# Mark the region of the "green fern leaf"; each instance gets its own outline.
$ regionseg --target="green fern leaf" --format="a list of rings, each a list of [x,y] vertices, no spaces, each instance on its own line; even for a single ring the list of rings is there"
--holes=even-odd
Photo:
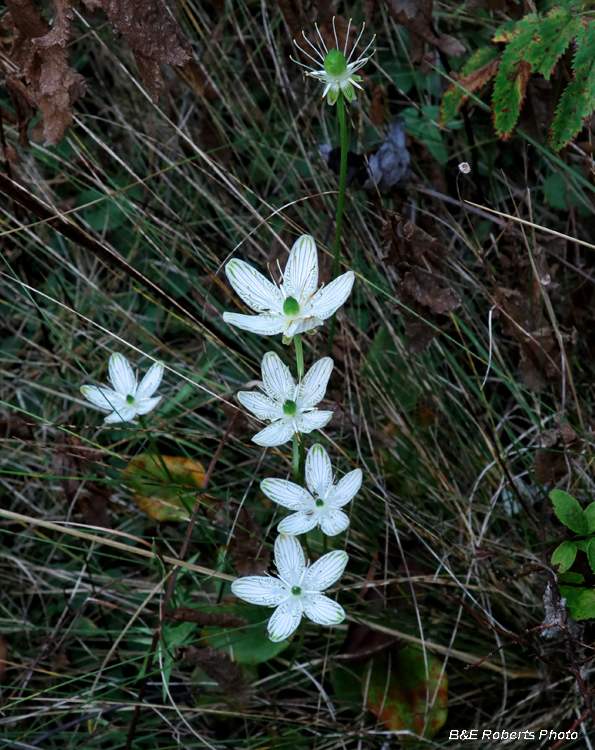
[[[442,100],[439,117],[439,125],[445,125],[455,118],[459,110],[472,93],[483,87],[497,72],[499,60],[498,50],[494,46],[489,46],[478,49],[462,68],[458,82],[451,84],[444,94]]]
[[[562,94],[551,129],[551,145],[557,151],[568,143],[582,127],[584,118],[592,114],[595,108],[595,23],[583,19],[580,23],[579,32],[576,39],[577,49],[573,63],[574,77]]]
[[[549,78],[557,61],[574,37],[579,33],[581,21],[563,8],[554,8],[543,20],[535,14],[529,14],[519,21],[511,32],[509,28],[494,37],[496,41],[509,42],[503,55],[495,81],[492,102],[495,128],[498,136],[505,140],[509,137],[517,121],[531,75],[536,72]]]

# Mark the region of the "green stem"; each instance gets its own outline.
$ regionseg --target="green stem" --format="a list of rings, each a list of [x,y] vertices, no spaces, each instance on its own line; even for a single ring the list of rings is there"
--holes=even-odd
[[[348,151],[346,118],[344,101],[344,97],[341,90],[337,102],[337,106],[340,128],[340,138],[341,158],[340,167],[339,190],[337,205],[336,226],[334,252],[334,262],[333,279],[337,278],[339,272],[342,223],[343,218],[344,198],[346,186],[347,158]]]
[[[337,204],[334,256],[333,280],[339,276],[340,262],[341,236],[346,182],[348,143],[344,97],[341,90],[336,104],[338,114],[340,129],[340,145],[341,157],[340,166],[339,189]],[[332,317],[330,324],[328,352],[331,353],[334,339],[336,324],[336,312]]]
[[[302,345],[301,334],[296,334],[293,338],[295,346],[297,363],[297,369],[298,381],[302,378],[304,374],[304,367],[303,352]]]
[[[295,483],[299,483],[300,469],[300,453],[299,448],[298,437],[297,433],[294,433],[293,438],[293,458],[294,480]]]

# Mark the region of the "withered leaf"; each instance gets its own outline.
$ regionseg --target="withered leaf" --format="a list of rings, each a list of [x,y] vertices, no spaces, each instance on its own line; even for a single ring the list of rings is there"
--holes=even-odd
[[[423,56],[424,42],[437,47],[446,54],[458,56],[465,52],[465,46],[453,37],[434,30],[432,15],[433,9],[433,0],[389,0],[388,8],[391,15],[397,22],[406,27],[409,33],[411,59],[415,62],[420,62]]]
[[[83,77],[69,66],[67,55],[64,48],[69,38],[72,11],[67,0],[55,0],[54,5],[56,12],[53,28],[44,20],[40,9],[32,4],[30,0],[7,0],[7,12],[2,19],[2,24],[12,35],[12,42],[8,57],[13,66],[18,69],[18,76],[11,72],[8,91],[15,105],[19,130],[19,142],[27,144],[27,128],[32,116],[34,106],[40,109],[43,115],[43,122],[41,128],[46,145],[56,145],[64,136],[65,131],[72,123],[72,104],[85,94],[85,83]]]
[[[83,516],[86,523],[93,526],[111,528],[109,517],[107,510],[110,494],[108,486],[103,483],[85,478],[88,473],[93,462],[97,460],[103,455],[101,451],[84,445],[75,436],[68,436],[67,441],[56,446],[54,460],[56,474],[60,477],[62,488],[67,501],[71,503],[76,500],[78,510]]]
[[[460,294],[439,274],[447,251],[436,239],[397,212],[387,212],[387,220],[383,227],[385,259],[388,264],[394,265],[400,277],[397,286],[398,299],[412,312],[402,312],[406,331],[411,349],[415,354],[421,351],[435,338],[438,321],[437,316],[453,311],[461,305]]]
[[[536,479],[542,485],[559,482],[568,472],[571,467],[572,456],[580,452],[583,448],[583,442],[577,435],[571,425],[557,421],[555,428],[543,431],[541,438],[543,447],[536,452],[533,467]]]
[[[270,555],[268,551],[263,545],[263,532],[248,510],[243,506],[238,510],[238,502],[232,499],[229,510],[223,501],[215,501],[211,507],[207,509],[207,516],[215,523],[226,528],[230,522],[228,515],[235,520],[233,535],[230,541],[229,550],[232,563],[240,576],[245,576],[262,574],[267,570],[270,560]]]
[[[143,81],[150,91],[153,101],[157,100],[162,81],[158,63],[181,66],[191,59],[191,51],[190,44],[160,0],[102,0],[102,6],[116,32],[124,36],[133,54]]]
[[[205,627],[211,626],[237,628],[247,624],[244,618],[224,611],[218,612],[204,612],[199,609],[192,608],[185,606],[167,611],[165,616],[167,620],[178,622],[188,622],[201,624]]]
[[[203,670],[209,677],[217,682],[228,698],[242,702],[246,702],[250,696],[251,691],[249,683],[243,675],[240,665],[232,662],[228,654],[223,651],[214,649],[210,645],[202,649],[189,645],[176,648],[176,659],[193,665]]]

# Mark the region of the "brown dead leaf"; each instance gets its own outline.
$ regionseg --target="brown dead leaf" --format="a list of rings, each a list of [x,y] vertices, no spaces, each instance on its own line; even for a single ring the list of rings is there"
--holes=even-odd
[[[270,555],[262,542],[264,536],[262,530],[245,507],[239,507],[239,503],[232,499],[229,507],[222,501],[214,501],[212,506],[207,509],[207,516],[216,524],[227,528],[234,522],[233,534],[229,546],[229,552],[232,563],[240,576],[245,576],[263,574],[268,568],[270,561]]]
[[[223,651],[214,649],[210,646],[200,648],[190,645],[176,648],[176,660],[191,664],[203,670],[207,676],[216,681],[229,699],[245,702],[249,699],[251,692],[251,686],[244,676],[240,665],[232,662],[228,654]]]
[[[288,26],[294,38],[301,36],[301,32],[305,25],[304,20],[304,12],[302,4],[300,0],[279,0],[278,4],[284,19]]]
[[[66,442],[57,445],[55,449],[54,462],[55,472],[59,476],[63,491],[68,503],[76,501],[78,509],[87,524],[107,528],[111,528],[107,507],[111,493],[109,487],[104,483],[84,478],[90,473],[97,473],[90,468],[94,462],[99,460],[103,455],[102,451],[90,448],[73,436],[67,436]]]
[[[43,18],[41,9],[33,5],[30,0],[6,0],[8,12],[2,17],[2,26],[12,34],[12,42],[8,57],[11,62],[8,91],[15,105],[20,143],[28,143],[26,129],[32,116],[30,110],[35,106],[41,110],[43,118],[40,130],[45,138],[45,145],[56,145],[64,136],[65,131],[72,123],[72,104],[85,94],[85,85],[83,77],[69,66],[67,54],[64,49],[69,37],[72,11],[67,0],[54,0],[55,15],[53,29]],[[18,68],[18,74],[14,74],[14,67]]]
[[[370,119],[373,125],[377,126],[381,126],[384,121],[385,109],[388,98],[388,94],[385,88],[380,85],[375,85],[373,90],[370,111]]]
[[[177,25],[166,8],[160,0],[102,0],[102,6],[116,32],[124,36],[133,54],[143,81],[150,91],[153,101],[157,100],[162,81],[158,63],[181,66],[191,59],[191,45]]]
[[[448,88],[446,93],[450,93],[462,87],[472,93],[476,92],[485,86],[497,73],[501,59],[501,54],[493,60],[487,63],[482,67],[466,76],[458,79],[458,83],[452,83]],[[469,98],[469,94],[464,94],[460,102],[466,102]],[[442,124],[441,120],[439,118],[439,124]],[[455,73],[452,77],[456,77]]]
[[[568,472],[572,465],[571,462],[574,455],[581,452],[583,448],[583,441],[577,435],[573,427],[567,423],[557,420],[555,428],[542,432],[542,447],[536,453],[533,465],[536,480],[542,485],[559,482]]]
[[[26,86],[24,82],[14,75],[8,75],[5,81],[5,88],[12,102],[15,114],[19,145],[24,148],[28,148],[30,144],[28,136],[28,127],[37,110],[37,106],[35,98],[32,91]]]
[[[418,63],[422,60],[425,42],[435,46],[446,54],[453,56],[459,56],[466,51],[464,46],[453,37],[435,31],[432,17],[433,9],[433,0],[389,0],[388,9],[391,16],[408,30],[410,41],[410,53],[412,61]]]
[[[437,316],[453,311],[461,305],[460,295],[440,274],[446,250],[436,239],[401,215],[395,212],[387,212],[387,220],[383,227],[385,259],[387,264],[394,265],[400,277],[397,287],[399,300],[412,312],[402,312],[406,331],[412,352],[419,353],[434,339],[438,322]]]
[[[244,618],[236,615],[230,614],[224,611],[211,613],[203,612],[197,609],[181,606],[181,607],[167,611],[165,617],[168,621],[198,623],[205,627],[211,626],[237,628],[241,627],[247,624]]]

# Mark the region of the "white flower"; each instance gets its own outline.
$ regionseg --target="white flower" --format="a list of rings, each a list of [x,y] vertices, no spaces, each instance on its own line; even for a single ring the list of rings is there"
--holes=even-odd
[[[307,566],[302,548],[295,537],[280,535],[275,542],[275,561],[279,578],[268,576],[251,576],[238,579],[231,584],[233,594],[250,603],[265,606],[277,606],[268,623],[267,634],[271,640],[277,642],[288,638],[298,627],[303,614],[316,623],[329,626],[342,622],[345,617],[345,612],[339,604],[321,593],[340,578],[348,561],[348,555],[342,551],[333,551],[324,555],[311,566]]]
[[[279,288],[243,260],[232,259],[226,266],[226,274],[233,288],[244,301],[260,315],[255,316],[225,312],[223,317],[226,322],[245,330],[265,335],[283,333],[285,344],[295,335],[317,328],[342,305],[350,294],[354,280],[354,272],[350,271],[340,276],[329,284],[316,291],[318,284],[318,261],[315,241],[310,235],[303,235],[293,245],[285,271],[282,275],[283,282]]]
[[[324,533],[329,536],[337,535],[346,529],[349,524],[349,517],[339,509],[352,500],[361,487],[362,479],[362,472],[359,468],[349,472],[334,486],[333,481],[333,473],[329,456],[322,445],[316,444],[309,449],[305,468],[306,480],[309,491],[288,480],[272,478],[263,480],[260,486],[265,495],[284,507],[297,512],[281,521],[277,528],[280,533],[295,535],[305,533],[319,525]]]
[[[244,391],[238,392],[237,397],[241,404],[261,420],[269,420],[271,423],[252,438],[253,442],[265,447],[272,447],[284,444],[296,433],[307,433],[325,426],[333,416],[333,412],[320,410],[314,407],[323,399],[333,366],[333,360],[327,356],[315,363],[297,386],[289,370],[275,352],[269,352],[264,355],[262,362],[262,376],[265,394]]]
[[[97,407],[112,412],[105,417],[105,422],[112,423],[131,421],[135,416],[146,414],[156,407],[162,397],[151,397],[161,383],[164,369],[163,363],[157,362],[152,365],[138,385],[136,381],[136,377],[127,359],[121,353],[115,353],[110,356],[109,363],[109,376],[113,389],[108,387],[82,386],[80,390],[84,397]]]
[[[344,50],[340,51],[335,25],[335,20],[333,16],[333,26],[336,48],[328,49],[316,25],[316,30],[320,39],[325,55],[307,39],[302,31],[303,38],[316,54],[319,59],[314,58],[294,41],[295,46],[318,67],[311,67],[291,58],[295,62],[308,70],[306,74],[319,80],[325,84],[322,98],[328,95],[328,104],[335,105],[341,90],[348,103],[356,98],[354,87],[362,89],[360,85],[362,78],[354,73],[362,68],[374,53],[365,57],[366,52],[374,42],[375,36],[359,57],[351,63],[350,61],[364,31],[365,25],[363,23],[362,29],[348,57],[346,57],[351,19],[350,19],[346,35]]]

